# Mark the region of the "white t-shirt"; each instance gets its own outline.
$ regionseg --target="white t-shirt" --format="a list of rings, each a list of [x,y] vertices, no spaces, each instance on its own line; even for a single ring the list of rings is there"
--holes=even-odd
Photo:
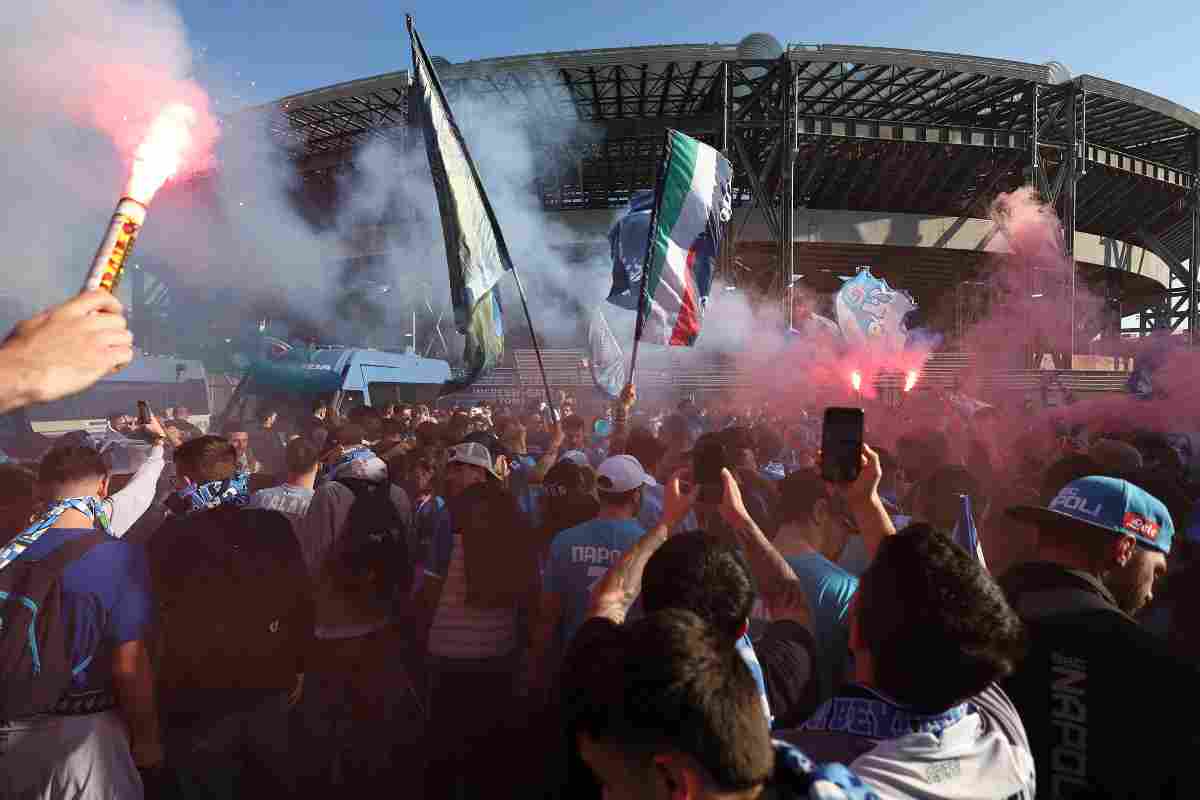
[[[1033,800],[1036,794],[1034,761],[1018,714],[1002,691],[994,686],[972,700],[979,710],[950,725],[939,734],[916,733],[881,741],[871,750],[856,759],[848,766],[884,800],[915,798],[919,800],[972,800],[983,798],[998,800]]]

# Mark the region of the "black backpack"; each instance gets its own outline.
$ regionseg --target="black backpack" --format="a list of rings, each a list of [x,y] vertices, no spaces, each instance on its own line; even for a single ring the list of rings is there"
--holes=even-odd
[[[73,674],[70,656],[70,631],[63,614],[62,581],[65,567],[108,538],[102,531],[94,531],[63,543],[46,556],[37,560],[19,557],[0,570],[0,722],[7,721],[51,710],[70,686]]]
[[[411,526],[398,513],[392,500],[390,481],[374,482],[356,479],[339,479],[338,482],[350,489],[355,498],[347,519],[344,546],[360,541],[365,537],[383,537],[393,546],[393,550],[402,567],[397,587],[398,592],[404,595],[410,591],[414,580],[414,567],[413,556],[415,545],[413,541]]]

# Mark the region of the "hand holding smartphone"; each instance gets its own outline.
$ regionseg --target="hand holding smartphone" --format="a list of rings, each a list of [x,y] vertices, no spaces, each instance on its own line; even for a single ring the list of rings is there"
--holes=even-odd
[[[153,416],[147,401],[141,400],[137,400],[137,407],[138,411],[137,420],[138,425],[145,426],[150,424]]]
[[[693,451],[693,479],[700,488],[698,502],[707,505],[717,505],[721,502],[723,494],[723,486],[721,470],[727,466],[727,454],[724,445],[717,440],[699,442]]]
[[[853,483],[860,475],[864,433],[864,410],[859,408],[831,407],[825,410],[822,434],[822,456],[821,463],[822,477],[828,481],[838,483]]]

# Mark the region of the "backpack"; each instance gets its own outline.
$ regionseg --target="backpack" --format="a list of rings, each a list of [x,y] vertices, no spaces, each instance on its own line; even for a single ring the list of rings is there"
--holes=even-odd
[[[73,675],[73,666],[70,660],[70,632],[63,614],[62,579],[68,565],[108,538],[102,531],[93,531],[63,543],[41,559],[19,558],[0,570],[0,721],[7,721],[51,710],[70,686]]]
[[[355,496],[346,523],[343,546],[371,536],[383,536],[393,547],[401,566],[397,590],[403,596],[411,590],[414,578],[413,554],[416,546],[412,540],[412,526],[400,516],[392,500],[390,481],[374,482],[356,479],[341,479],[337,481],[350,490]]]

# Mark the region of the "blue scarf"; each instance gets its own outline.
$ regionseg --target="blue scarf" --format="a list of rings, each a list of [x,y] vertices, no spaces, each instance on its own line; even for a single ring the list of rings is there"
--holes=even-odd
[[[764,673],[759,662],[748,634],[744,634],[736,641],[736,648],[739,655],[747,665],[758,686],[763,710],[769,726],[773,724],[773,718],[765,685]]]
[[[818,766],[806,755],[794,746],[778,740],[773,740],[775,755],[775,767],[771,782],[774,787],[787,789],[780,796],[788,798],[807,798],[811,800],[879,800],[879,796],[863,783],[861,779],[845,766],[837,763],[828,763]]]
[[[196,512],[227,505],[242,507],[248,503],[250,497],[248,483],[250,474],[243,472],[236,474],[230,479],[191,485],[174,493],[172,502],[168,503],[169,507],[179,515],[186,516]]]
[[[110,521],[104,507],[104,501],[94,496],[78,498],[69,498],[57,501],[45,511],[26,529],[0,550],[0,570],[16,559],[33,544],[68,510],[75,510],[87,517],[94,528],[98,527],[107,534],[111,535]]]
[[[377,456],[369,447],[361,446],[347,452],[340,457],[339,460],[330,465],[326,465],[324,469],[322,480],[333,480],[337,478],[340,471],[352,463],[358,461],[365,461]]]
[[[894,739],[913,733],[928,733],[936,736],[974,711],[973,705],[963,703],[940,713],[926,714],[901,705],[872,689],[859,685],[853,685],[845,690],[845,694],[835,697],[824,703],[802,727],[806,730],[837,732],[878,740]]]

